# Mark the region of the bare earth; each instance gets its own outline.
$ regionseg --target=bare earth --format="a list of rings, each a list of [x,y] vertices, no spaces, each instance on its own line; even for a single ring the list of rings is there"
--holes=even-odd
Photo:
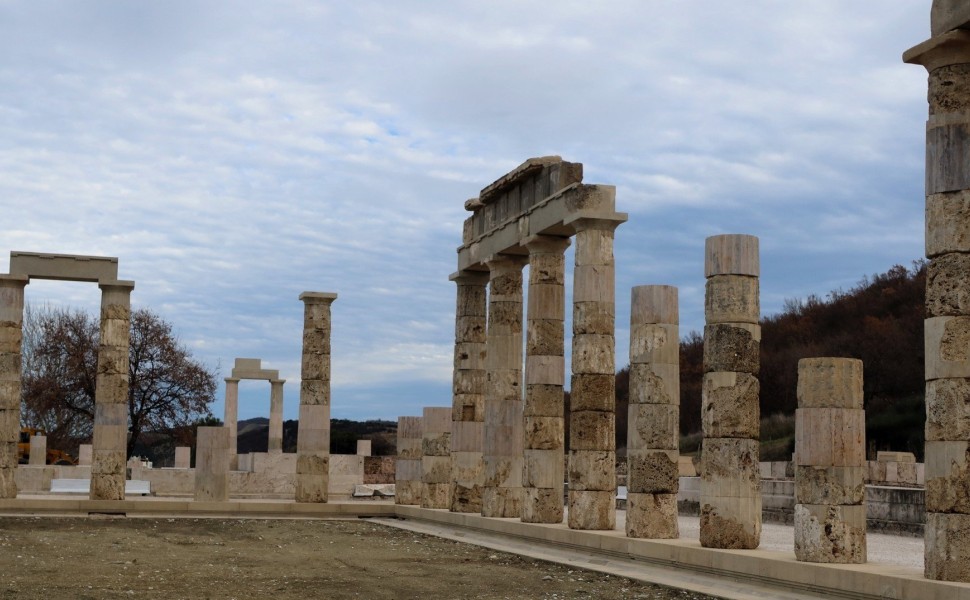
[[[0,518],[0,599],[201,598],[223,599],[234,598],[366,598],[370,599],[451,598],[636,598],[665,600],[708,599],[702,595],[530,559],[357,520],[115,519],[49,518]]]

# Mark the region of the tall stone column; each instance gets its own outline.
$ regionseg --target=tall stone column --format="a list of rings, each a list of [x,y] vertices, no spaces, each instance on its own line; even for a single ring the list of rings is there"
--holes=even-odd
[[[571,241],[567,237],[536,236],[527,242],[530,268],[529,275],[526,354],[526,391],[524,407],[524,456],[522,521],[536,523],[562,523],[564,510],[564,383],[565,251]]]
[[[486,382],[484,448],[485,474],[481,515],[489,517],[517,518],[521,516],[523,455],[522,394],[522,332],[523,290],[522,269],[528,261],[523,257],[501,255],[486,261],[490,273],[489,304],[486,349]]]
[[[16,275],[0,275],[0,499],[16,498],[17,488],[15,481],[15,472],[18,462],[18,446],[20,427],[22,347],[22,326],[24,303],[24,289],[28,282],[28,277]]]
[[[453,486],[450,511],[455,512],[481,513],[484,478],[483,445],[484,441],[485,397],[486,316],[487,311],[486,288],[489,278],[486,272],[461,272],[452,277],[457,285],[457,296],[454,358],[451,450]]]
[[[194,498],[197,501],[209,501],[226,502],[229,497],[229,432],[227,427],[198,427],[197,432]]]
[[[403,416],[398,418],[397,441],[397,460],[395,466],[395,503],[403,505],[420,505],[422,501],[422,456],[423,434],[422,417]]]
[[[633,287],[631,303],[629,407],[628,412],[628,497],[626,521],[626,532],[629,537],[664,539],[675,539],[679,537],[677,499],[679,484],[679,326],[678,291],[676,287],[655,285]]]
[[[283,449],[282,445],[283,441],[283,386],[286,380],[271,380],[271,400],[268,439],[268,452],[275,453],[281,453]]]
[[[795,551],[797,561],[850,564],[866,562],[865,447],[865,413],[863,409],[863,365],[861,360],[842,358],[809,358],[798,361],[795,464],[795,511],[794,515]]]
[[[128,421],[130,316],[130,296],[135,283],[127,281],[100,282],[102,293],[100,332],[96,387],[96,398],[90,496],[91,500],[123,500],[125,496]]]
[[[451,459],[451,440],[452,412],[450,408],[424,407],[422,422],[423,429],[422,442],[422,489],[421,504],[422,508],[447,509],[451,507],[452,472]]]
[[[568,523],[569,528],[585,530],[615,530],[616,465],[615,446],[615,267],[613,252],[614,230],[621,223],[612,220],[582,218],[572,223],[576,233],[573,303],[572,374],[571,382]]]
[[[237,445],[238,437],[237,433],[238,423],[238,394],[239,378],[225,378],[224,424],[229,433],[229,444],[230,470],[238,470],[238,462]]]
[[[925,470],[926,485],[925,576],[932,579],[970,583],[970,420],[966,400],[970,395],[970,295],[966,294],[970,286],[970,165],[967,160],[967,148],[970,143],[970,32],[965,29],[970,21],[970,5],[952,0],[934,0],[931,15],[931,39],[905,52],[904,61],[924,66],[929,73],[928,88],[929,116],[926,127],[926,236],[927,274],[925,336],[926,421]]]
[[[336,293],[303,292],[299,298],[304,304],[304,320],[299,418],[297,449],[296,487],[295,498],[297,502],[325,503],[328,499],[330,443],[330,370],[331,305],[337,297]]]
[[[701,507],[700,540],[703,547],[742,549],[757,548],[760,542],[762,504],[761,500],[759,462],[760,413],[759,404],[760,333],[759,268],[758,238],[747,235],[718,235],[706,239],[705,274],[707,278],[705,299],[704,372],[702,391],[702,408]]]

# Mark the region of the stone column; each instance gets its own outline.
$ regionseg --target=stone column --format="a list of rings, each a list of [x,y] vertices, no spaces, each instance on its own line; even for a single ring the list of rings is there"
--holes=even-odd
[[[485,411],[486,286],[489,278],[487,273],[477,272],[461,272],[451,278],[457,283],[457,295],[453,383],[452,444],[452,475],[453,483],[451,512],[482,513],[482,490],[484,482],[483,444]]]
[[[677,500],[679,488],[679,328],[678,291],[676,287],[655,285],[633,287],[631,303],[629,410],[628,425],[628,497],[626,521],[626,532],[629,537],[671,539],[679,538]]]
[[[286,380],[271,380],[271,400],[268,439],[268,452],[273,453],[281,453],[283,449],[283,386]]]
[[[195,486],[194,500],[199,501],[209,501],[226,502],[229,497],[229,432],[227,427],[214,427],[202,426],[197,428]]]
[[[190,468],[191,462],[191,447],[175,447],[174,468],[179,469],[186,469]],[[229,444],[232,445],[230,440]]]
[[[422,473],[421,480],[422,486],[421,508],[449,509],[451,505],[452,471],[451,460],[451,439],[452,413],[451,408],[425,407],[423,411],[422,462]]]
[[[305,304],[302,358],[299,421],[297,450],[296,489],[295,497],[297,502],[328,502],[330,442],[330,366],[331,305],[338,295],[333,293],[303,292],[299,298]]]
[[[798,561],[849,564],[866,562],[865,447],[865,413],[863,409],[863,365],[861,360],[842,358],[808,358],[798,362],[795,464],[795,510],[794,517],[795,553]]]
[[[967,148],[970,143],[970,32],[960,28],[970,19],[970,7],[963,3],[934,1],[931,17],[932,38],[904,53],[904,61],[924,66],[929,74],[928,87],[929,115],[926,132],[926,254],[929,259],[927,274],[925,335],[926,423],[925,468],[926,485],[925,576],[930,579],[970,582],[970,455],[970,416],[965,399],[970,396],[970,360],[967,349],[970,344],[970,276],[970,166],[967,161]]]
[[[484,457],[485,471],[482,506],[482,515],[487,517],[516,518],[521,517],[523,454],[522,393],[522,331],[523,291],[522,270],[527,261],[524,257],[500,255],[490,258],[486,263],[489,269],[489,305],[486,344],[486,386],[484,440]]]
[[[35,435],[30,437],[29,454],[28,464],[31,466],[42,466],[46,465],[47,446],[47,436]]]
[[[125,496],[128,421],[130,316],[130,296],[135,283],[126,281],[112,281],[98,284],[102,291],[101,316],[96,388],[96,402],[93,441],[93,458],[91,476],[90,500],[123,500]]]
[[[15,481],[15,472],[18,462],[18,447],[20,428],[21,384],[21,354],[24,289],[28,282],[27,276],[9,275],[0,275],[0,499],[17,498],[17,487]]]
[[[615,450],[615,266],[613,254],[614,229],[621,223],[616,221],[584,218],[572,223],[576,231],[575,261],[573,297],[572,377],[571,381],[568,525],[571,529],[592,530],[615,530],[616,461]]]
[[[422,493],[422,456],[423,434],[422,417],[398,417],[397,444],[397,453],[398,457],[395,467],[395,503],[403,505],[420,505]]]
[[[229,432],[230,470],[238,470],[238,456],[237,452],[238,446],[238,435],[237,431],[238,423],[238,394],[239,378],[225,378],[225,384],[224,423]]]
[[[524,407],[524,456],[522,521],[536,523],[562,523],[564,510],[564,385],[565,250],[570,244],[569,238],[537,236],[528,241],[530,271],[529,277],[526,355],[526,391]]]
[[[759,462],[760,411],[759,406],[760,325],[758,237],[746,235],[718,235],[706,239],[705,274],[707,278],[705,299],[704,372],[702,391],[702,408],[701,507],[700,540],[703,547],[741,549],[757,548],[760,542],[762,504],[761,500]]]

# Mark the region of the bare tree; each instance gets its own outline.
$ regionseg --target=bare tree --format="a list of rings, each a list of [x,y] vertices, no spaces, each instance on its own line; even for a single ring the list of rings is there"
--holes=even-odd
[[[93,430],[99,325],[96,319],[82,311],[44,306],[40,309],[26,308],[24,321],[23,420],[25,425],[46,429],[52,447],[66,448],[89,439]],[[149,309],[137,309],[131,314],[129,381],[129,423],[128,450],[129,455],[144,432],[173,432],[212,415],[207,405],[213,402],[216,389],[215,373],[193,358],[187,348],[173,334],[171,325]]]

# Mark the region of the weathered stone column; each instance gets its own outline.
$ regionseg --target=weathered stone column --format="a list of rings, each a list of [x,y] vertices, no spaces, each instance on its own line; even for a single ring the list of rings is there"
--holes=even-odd
[[[229,497],[229,432],[227,427],[213,427],[203,426],[197,428],[195,483],[194,500],[199,501],[227,501]]]
[[[516,518],[521,517],[523,456],[522,391],[522,333],[523,289],[522,270],[527,261],[524,257],[501,255],[485,261],[490,273],[489,304],[486,349],[486,384],[484,446],[485,475],[483,492],[482,515],[488,517]]]
[[[395,503],[403,505],[420,505],[422,493],[422,458],[423,430],[422,417],[404,416],[398,418],[397,443],[397,459],[395,467]]]
[[[330,370],[331,305],[337,297],[336,293],[303,292],[299,298],[305,304],[301,378],[295,498],[297,502],[309,502],[322,503],[328,500],[330,442]]]
[[[28,464],[31,466],[41,466],[46,465],[47,445],[47,436],[35,435],[30,437],[29,455]]]
[[[866,562],[865,447],[865,413],[863,409],[863,365],[861,360],[842,358],[808,358],[798,362],[795,464],[795,509],[794,518],[795,552],[798,561],[848,564]]]
[[[238,470],[238,456],[237,452],[238,444],[238,436],[237,432],[238,424],[238,394],[239,378],[225,378],[224,426],[229,430],[230,470]]]
[[[970,412],[965,401],[970,395],[970,293],[970,174],[966,148],[970,145],[970,31],[964,29],[970,21],[970,4],[948,0],[934,0],[931,16],[931,39],[905,52],[904,61],[924,66],[929,74],[929,115],[926,132],[926,254],[930,261],[927,272],[925,335],[926,423],[925,470],[926,483],[925,576],[932,579],[970,582]]]
[[[564,383],[565,251],[570,243],[569,237],[537,236],[526,242],[529,253],[529,277],[526,352],[526,390],[524,408],[524,456],[522,521],[537,523],[562,523],[564,510]]]
[[[20,429],[21,381],[22,357],[21,353],[24,300],[24,289],[29,280],[27,276],[13,275],[0,275],[0,499],[16,498],[17,488],[15,481],[15,472],[18,462],[18,445]]]
[[[271,400],[268,439],[268,452],[275,453],[281,453],[283,441],[283,386],[286,380],[271,380]]]
[[[573,529],[590,530],[611,530],[615,528],[616,465],[615,448],[615,266],[613,252],[614,230],[621,223],[614,220],[582,218],[571,223],[576,232],[573,298],[572,376],[571,381],[568,526]]]
[[[96,388],[96,399],[90,496],[91,500],[123,500],[125,496],[128,421],[130,316],[130,296],[135,283],[127,281],[99,282],[102,293],[100,333]]]
[[[484,478],[483,446],[484,440],[485,400],[486,311],[486,287],[489,277],[487,273],[470,271],[456,274],[451,278],[457,285],[455,344],[454,356],[451,453],[453,486],[450,511],[455,512],[481,513]]]
[[[700,541],[703,547],[743,549],[757,548],[760,542],[762,504],[761,500],[759,464],[760,413],[759,404],[760,333],[759,268],[758,238],[747,235],[720,235],[706,238],[705,275],[707,279],[705,299],[704,372],[702,391],[702,407],[701,508]]]
[[[422,463],[422,489],[421,504],[422,508],[449,509],[451,505],[452,471],[451,460],[451,443],[452,409],[426,406],[423,410]]]
[[[628,497],[626,521],[626,532],[629,537],[675,539],[679,537],[677,499],[679,484],[679,326],[678,291],[676,287],[655,285],[633,287],[631,303],[629,411],[628,426]]]

